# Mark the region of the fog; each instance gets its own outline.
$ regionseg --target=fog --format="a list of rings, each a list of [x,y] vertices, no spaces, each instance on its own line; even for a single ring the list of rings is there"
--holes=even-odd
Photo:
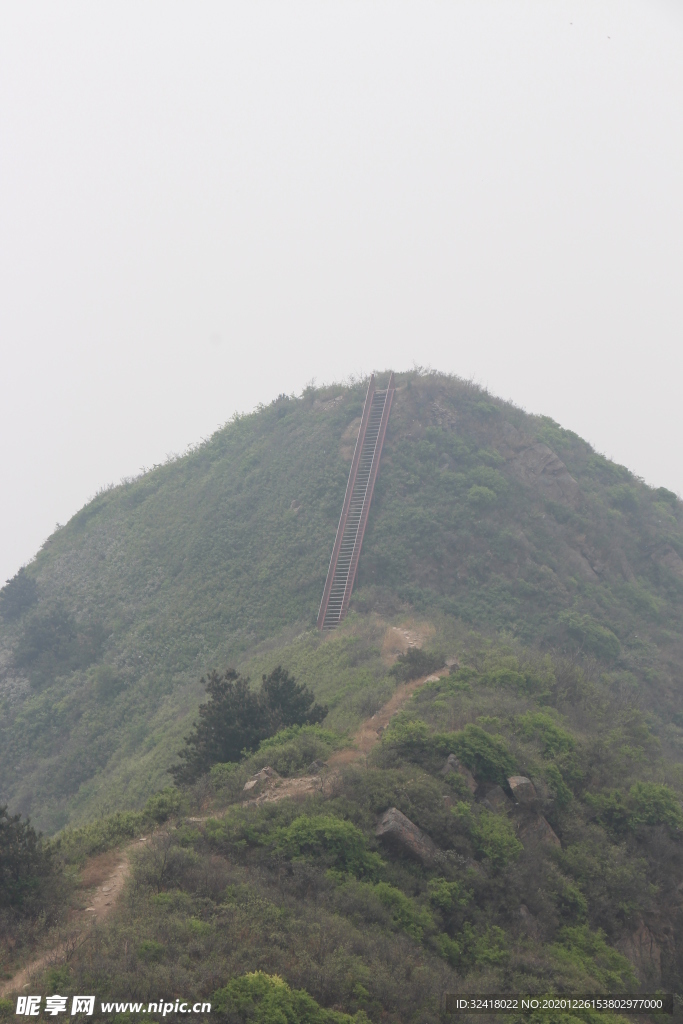
[[[306,386],[387,368],[431,367],[471,378],[530,411],[548,414],[651,482],[683,493],[681,371],[683,367],[683,14],[679,3],[604,0],[429,2],[117,3],[5,3],[0,10],[0,481],[0,583],[30,558],[58,522],[64,522],[101,487],[154,464],[208,435],[233,414]]]

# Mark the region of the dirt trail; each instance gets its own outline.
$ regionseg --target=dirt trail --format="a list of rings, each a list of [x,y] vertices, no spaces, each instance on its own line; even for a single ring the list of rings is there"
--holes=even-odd
[[[0,998],[12,993],[20,993],[30,986],[33,977],[48,967],[67,961],[72,954],[87,938],[89,930],[93,923],[104,919],[114,906],[123,889],[126,880],[130,872],[129,852],[135,847],[141,845],[139,839],[123,850],[93,858],[83,873],[86,883],[83,890],[84,901],[88,904],[87,908],[74,911],[69,920],[69,936],[54,947],[38,956],[7,981],[0,983]]]
[[[30,986],[32,978],[47,967],[64,962],[87,939],[89,929],[93,923],[104,919],[114,906],[130,873],[129,853],[147,840],[136,840],[122,850],[92,858],[83,872],[84,896],[88,897],[86,909],[76,911],[70,919],[71,936],[36,958],[14,975],[11,979],[0,984],[0,998],[12,993],[20,993]],[[363,722],[353,737],[353,746],[333,753],[327,763],[327,779],[340,767],[367,757],[379,739],[382,731],[411,695],[428,681],[436,680],[444,671],[400,685],[387,703],[375,714]],[[266,789],[253,799],[246,800],[242,806],[255,806],[288,798],[300,799],[323,790],[324,780],[320,774],[289,779],[275,778],[267,781]],[[207,818],[192,818],[191,821],[203,821]]]
[[[367,757],[379,740],[383,730],[411,695],[428,681],[437,680],[448,668],[437,673],[408,682],[399,686],[388,702],[374,715],[363,721],[353,738],[353,745],[333,753],[328,760],[326,776],[334,775],[336,769]],[[279,801],[285,798],[303,798],[313,793],[323,791],[325,779],[320,774],[289,779],[283,779],[276,777],[267,781],[265,789],[255,798],[244,801],[243,806],[258,806],[265,803]]]

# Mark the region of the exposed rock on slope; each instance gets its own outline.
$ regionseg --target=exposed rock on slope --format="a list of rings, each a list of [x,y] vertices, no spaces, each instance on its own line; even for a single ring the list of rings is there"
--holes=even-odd
[[[376,835],[384,842],[418,860],[426,866],[431,866],[437,861],[439,852],[430,837],[423,832],[401,812],[395,807],[386,811],[376,829]]]
[[[524,448],[513,457],[510,463],[511,469],[520,480],[529,485],[535,487],[549,500],[575,507],[580,499],[580,489],[578,483],[569,473],[565,465],[554,452],[544,444],[537,443]]]
[[[455,754],[450,754],[442,771],[444,775],[455,773],[459,774],[464,780],[468,788],[473,795],[476,791],[477,783],[472,774],[466,767],[461,764]]]
[[[536,804],[537,796],[535,788],[530,780],[523,776],[511,776],[507,781],[515,801],[519,804],[528,806]]]

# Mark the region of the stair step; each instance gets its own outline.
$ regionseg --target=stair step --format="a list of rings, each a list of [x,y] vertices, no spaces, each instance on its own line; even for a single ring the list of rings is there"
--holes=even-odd
[[[385,391],[374,391],[374,374],[371,379],[366,399],[361,428],[364,433],[358,439],[350,474],[338,529],[318,619],[319,628],[331,629],[338,625],[345,613],[351,594],[376,477],[393,393],[393,372],[390,377],[389,386]]]

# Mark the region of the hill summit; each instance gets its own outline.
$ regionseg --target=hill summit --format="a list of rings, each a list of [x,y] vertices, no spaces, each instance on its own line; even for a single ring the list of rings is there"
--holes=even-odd
[[[547,417],[531,416],[469,383],[436,373],[399,375],[349,616],[329,638],[316,631],[315,623],[365,396],[366,382],[306,389],[300,397],[283,396],[249,415],[236,417],[203,444],[134,480],[103,491],[51,536],[34,560],[0,591],[0,799],[49,832],[115,809],[138,807],[164,785],[203,696],[202,675],[232,665],[256,681],[279,663],[295,673],[329,707],[326,728],[353,729],[389,695],[392,629],[455,656],[472,635],[582,665],[588,675],[608,680],[615,699],[646,708],[660,741],[673,751],[683,743],[683,710],[679,682],[683,661],[683,507],[671,491],[651,488]]]

